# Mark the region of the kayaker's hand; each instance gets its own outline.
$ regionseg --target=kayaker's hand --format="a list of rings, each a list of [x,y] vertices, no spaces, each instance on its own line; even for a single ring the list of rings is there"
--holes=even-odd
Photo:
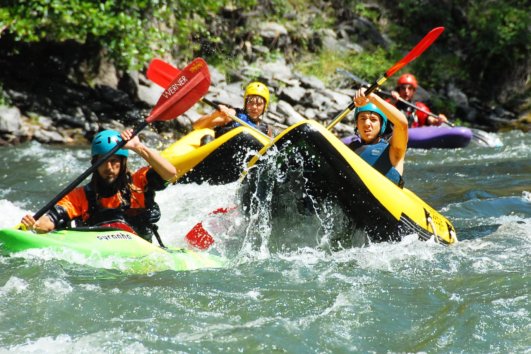
[[[353,97],[353,100],[357,108],[358,107],[363,106],[370,102],[369,98],[366,96],[365,95],[366,88],[361,88],[357,90],[356,91]]]
[[[400,99],[400,95],[397,91],[393,90],[392,92],[391,90],[391,94],[392,98],[396,101],[399,101]]]
[[[28,230],[32,230],[36,222],[32,215],[28,214],[21,219],[21,224],[23,224]]]
[[[225,119],[225,124],[230,122],[231,120],[231,116],[235,116],[236,115],[236,111],[233,109],[223,105],[219,105],[219,111],[221,112],[221,116]]]
[[[121,136],[123,140],[127,141],[126,146],[125,144],[124,148],[132,150],[136,152],[139,148],[143,147],[143,145],[140,141],[140,140],[137,134],[133,138],[133,130],[131,129],[125,129],[121,134]]]
[[[55,226],[48,216],[44,215],[39,220],[35,220],[32,215],[28,214],[21,219],[21,223],[29,230],[32,230],[38,233],[46,233],[52,231],[55,227]]]
[[[443,114],[439,114],[438,117],[438,125],[440,125],[444,123],[448,123],[448,121],[447,117]]]

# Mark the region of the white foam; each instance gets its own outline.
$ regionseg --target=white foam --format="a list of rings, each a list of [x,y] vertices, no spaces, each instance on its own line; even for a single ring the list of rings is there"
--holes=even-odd
[[[92,333],[78,337],[62,334],[55,336],[48,336],[29,341],[23,344],[13,346],[6,348],[9,352],[18,353],[44,353],[48,354],[77,353],[101,353],[108,352],[111,345],[120,348],[120,351],[126,353],[148,353],[149,351],[143,344],[138,342],[134,337],[120,331],[101,331],[103,332]]]
[[[27,290],[28,286],[29,286],[28,282],[23,279],[19,278],[15,276],[10,277],[3,287],[0,287],[0,296],[5,296],[22,293]]]
[[[0,199],[0,210],[2,211],[0,214],[0,228],[8,228],[16,226],[20,221],[22,217],[30,212],[19,207],[10,201],[4,199]]]

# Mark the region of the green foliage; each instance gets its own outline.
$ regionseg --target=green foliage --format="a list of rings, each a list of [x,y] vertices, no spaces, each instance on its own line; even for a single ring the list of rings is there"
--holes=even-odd
[[[467,16],[470,27],[469,31],[459,31],[459,37],[474,44],[467,48],[470,59],[476,65],[480,65],[476,69],[478,78],[483,77],[486,70],[502,70],[513,63],[527,60],[531,44],[529,26],[530,15],[528,1],[490,1],[486,7],[484,3],[472,3],[468,10]]]
[[[517,68],[525,67],[530,48],[529,33],[529,6],[527,0],[471,0],[459,3],[436,0],[377,0],[373,2],[358,0],[213,0],[205,1],[183,0],[3,0],[0,9],[0,36],[8,32],[19,42],[50,41],[61,42],[69,40],[97,45],[105,50],[121,68],[138,69],[157,56],[188,60],[200,53],[214,65],[227,62],[227,70],[238,66],[242,59],[233,54],[234,47],[247,40],[256,45],[262,40],[255,29],[244,26],[231,26],[230,19],[220,17],[220,9],[227,8],[242,12],[254,11],[253,20],[281,22],[289,28],[294,50],[300,57],[297,65],[299,70],[328,80],[335,68],[342,67],[370,81],[399,59],[433,27],[446,26],[445,32],[422,56],[421,60],[416,60],[401,72],[411,71],[421,79],[423,85],[438,90],[442,84],[453,80],[461,87],[474,86],[489,88],[518,74]],[[306,49],[316,50],[313,38],[301,29],[303,25],[314,29],[331,28],[336,20],[347,21],[357,16],[367,18],[379,27],[396,45],[389,50],[379,49],[361,54],[324,52],[305,54]],[[223,33],[213,33],[213,21],[222,29]]]
[[[10,101],[8,96],[5,92],[3,88],[3,86],[0,82],[0,106],[8,106],[10,105]]]
[[[372,82],[382,76],[384,72],[392,66],[399,58],[395,56],[393,51],[388,51],[382,48],[378,48],[374,51],[365,53],[357,53],[349,57],[345,70],[349,70],[358,76],[370,82]]]
[[[327,84],[333,84],[333,81],[337,79],[335,75],[336,69],[341,68],[351,72],[364,79],[370,82],[380,77],[394,62],[390,57],[390,53],[381,48],[379,48],[372,52],[363,53],[343,52],[345,53],[337,52],[323,51],[317,54],[313,54],[303,58],[295,65],[295,69],[306,75],[312,75],[321,78]]]
[[[379,0],[388,8],[391,19],[396,25],[391,36],[398,41],[406,43],[405,39],[412,38],[437,26],[444,26],[446,30],[433,46],[423,55],[422,60],[414,63],[412,67],[423,77],[435,83],[441,81],[454,81],[462,87],[477,87],[485,98],[497,94],[497,90],[492,88],[502,86],[504,81],[513,79],[519,72],[519,68],[526,67],[526,61],[530,51],[530,11],[529,2],[524,0],[472,0],[458,3],[434,0],[427,0],[420,2],[416,0],[403,0],[399,2],[388,0]]]
[[[323,79],[325,83],[329,84],[332,74],[335,73],[336,68],[341,67],[344,63],[348,56],[345,54],[335,52],[323,51],[316,54],[315,53],[304,56],[295,64],[295,69],[303,74],[308,75],[315,76]]]
[[[10,1],[0,9],[0,29],[6,29],[15,36],[16,41],[29,42],[44,40],[60,42],[68,40],[74,40],[80,43],[94,42],[105,48],[113,59],[122,67],[139,68],[156,55],[171,53],[175,47],[183,52],[192,54],[194,47],[189,45],[192,33],[201,33],[206,31],[204,17],[211,12],[215,12],[228,1],[223,0],[199,2],[191,0],[132,0],[128,1],[112,0],[93,1],[89,0],[16,0]],[[255,2],[250,0],[243,3],[250,4]]]

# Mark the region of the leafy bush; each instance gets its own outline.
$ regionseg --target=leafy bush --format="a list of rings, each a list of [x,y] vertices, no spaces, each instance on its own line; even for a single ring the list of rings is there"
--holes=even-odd
[[[431,28],[438,26],[444,26],[446,30],[433,47],[430,48],[420,61],[413,63],[413,67],[423,79],[435,84],[439,82],[455,81],[461,86],[486,98],[494,98],[500,93],[500,89],[509,81],[521,77],[522,68],[526,68],[530,50],[529,15],[529,5],[527,0],[472,0],[458,3],[433,0],[418,1],[414,0],[403,0],[399,2],[388,0],[381,0],[387,8],[392,19],[398,26],[393,34],[393,38],[409,38],[425,33]]]
[[[222,0],[201,1],[185,0],[132,0],[128,1],[112,0],[93,1],[89,0],[6,0],[0,10],[0,30],[10,32],[18,42],[33,42],[43,40],[60,42],[68,40],[74,40],[80,43],[90,42],[99,44],[102,48],[106,48],[110,56],[123,68],[138,68],[146,63],[154,56],[168,53],[191,54],[195,48],[191,40],[191,33],[207,32],[203,18],[210,12],[216,12],[229,1]],[[243,3],[249,5],[255,2],[250,0]]]

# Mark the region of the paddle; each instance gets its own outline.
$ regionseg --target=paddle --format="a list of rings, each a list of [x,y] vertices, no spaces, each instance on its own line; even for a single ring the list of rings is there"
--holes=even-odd
[[[390,77],[424,52],[440,35],[444,31],[444,27],[438,27],[433,29],[405,56],[384,73],[384,75],[377,80],[366,90],[365,95],[368,95],[377,89]],[[326,129],[330,130],[342,120],[347,115],[353,110],[355,109],[355,105],[353,101],[345,110],[339,113],[329,125]]]
[[[369,86],[370,84],[366,81],[357,76],[350,72],[340,68],[335,70],[347,76],[364,86]],[[435,118],[439,118],[438,116],[419,107],[400,97],[397,99],[406,105]],[[387,91],[379,89],[378,92],[387,96],[392,97],[391,93]],[[455,127],[455,124],[448,122],[442,122],[445,124],[452,127]]]
[[[175,78],[180,72],[180,70],[172,65],[160,59],[154,58],[150,63],[146,72],[146,77],[161,87],[166,88],[173,78]],[[229,118],[244,126],[255,131],[264,136],[271,139],[271,137],[237,117],[233,115],[229,115]],[[219,109],[218,105],[206,98],[202,98],[201,101],[205,103],[215,109]]]
[[[210,85],[210,75],[206,62],[200,58],[196,58],[171,81],[146,119],[133,131],[133,137],[135,136],[150,123],[157,121],[164,121],[173,119],[182,114],[198,101],[201,97],[207,93]],[[33,217],[36,221],[67,194],[92,173],[111,156],[128,142],[123,140],[110,151],[106,154],[102,156],[89,168],[60,192],[49,202],[36,213]]]

